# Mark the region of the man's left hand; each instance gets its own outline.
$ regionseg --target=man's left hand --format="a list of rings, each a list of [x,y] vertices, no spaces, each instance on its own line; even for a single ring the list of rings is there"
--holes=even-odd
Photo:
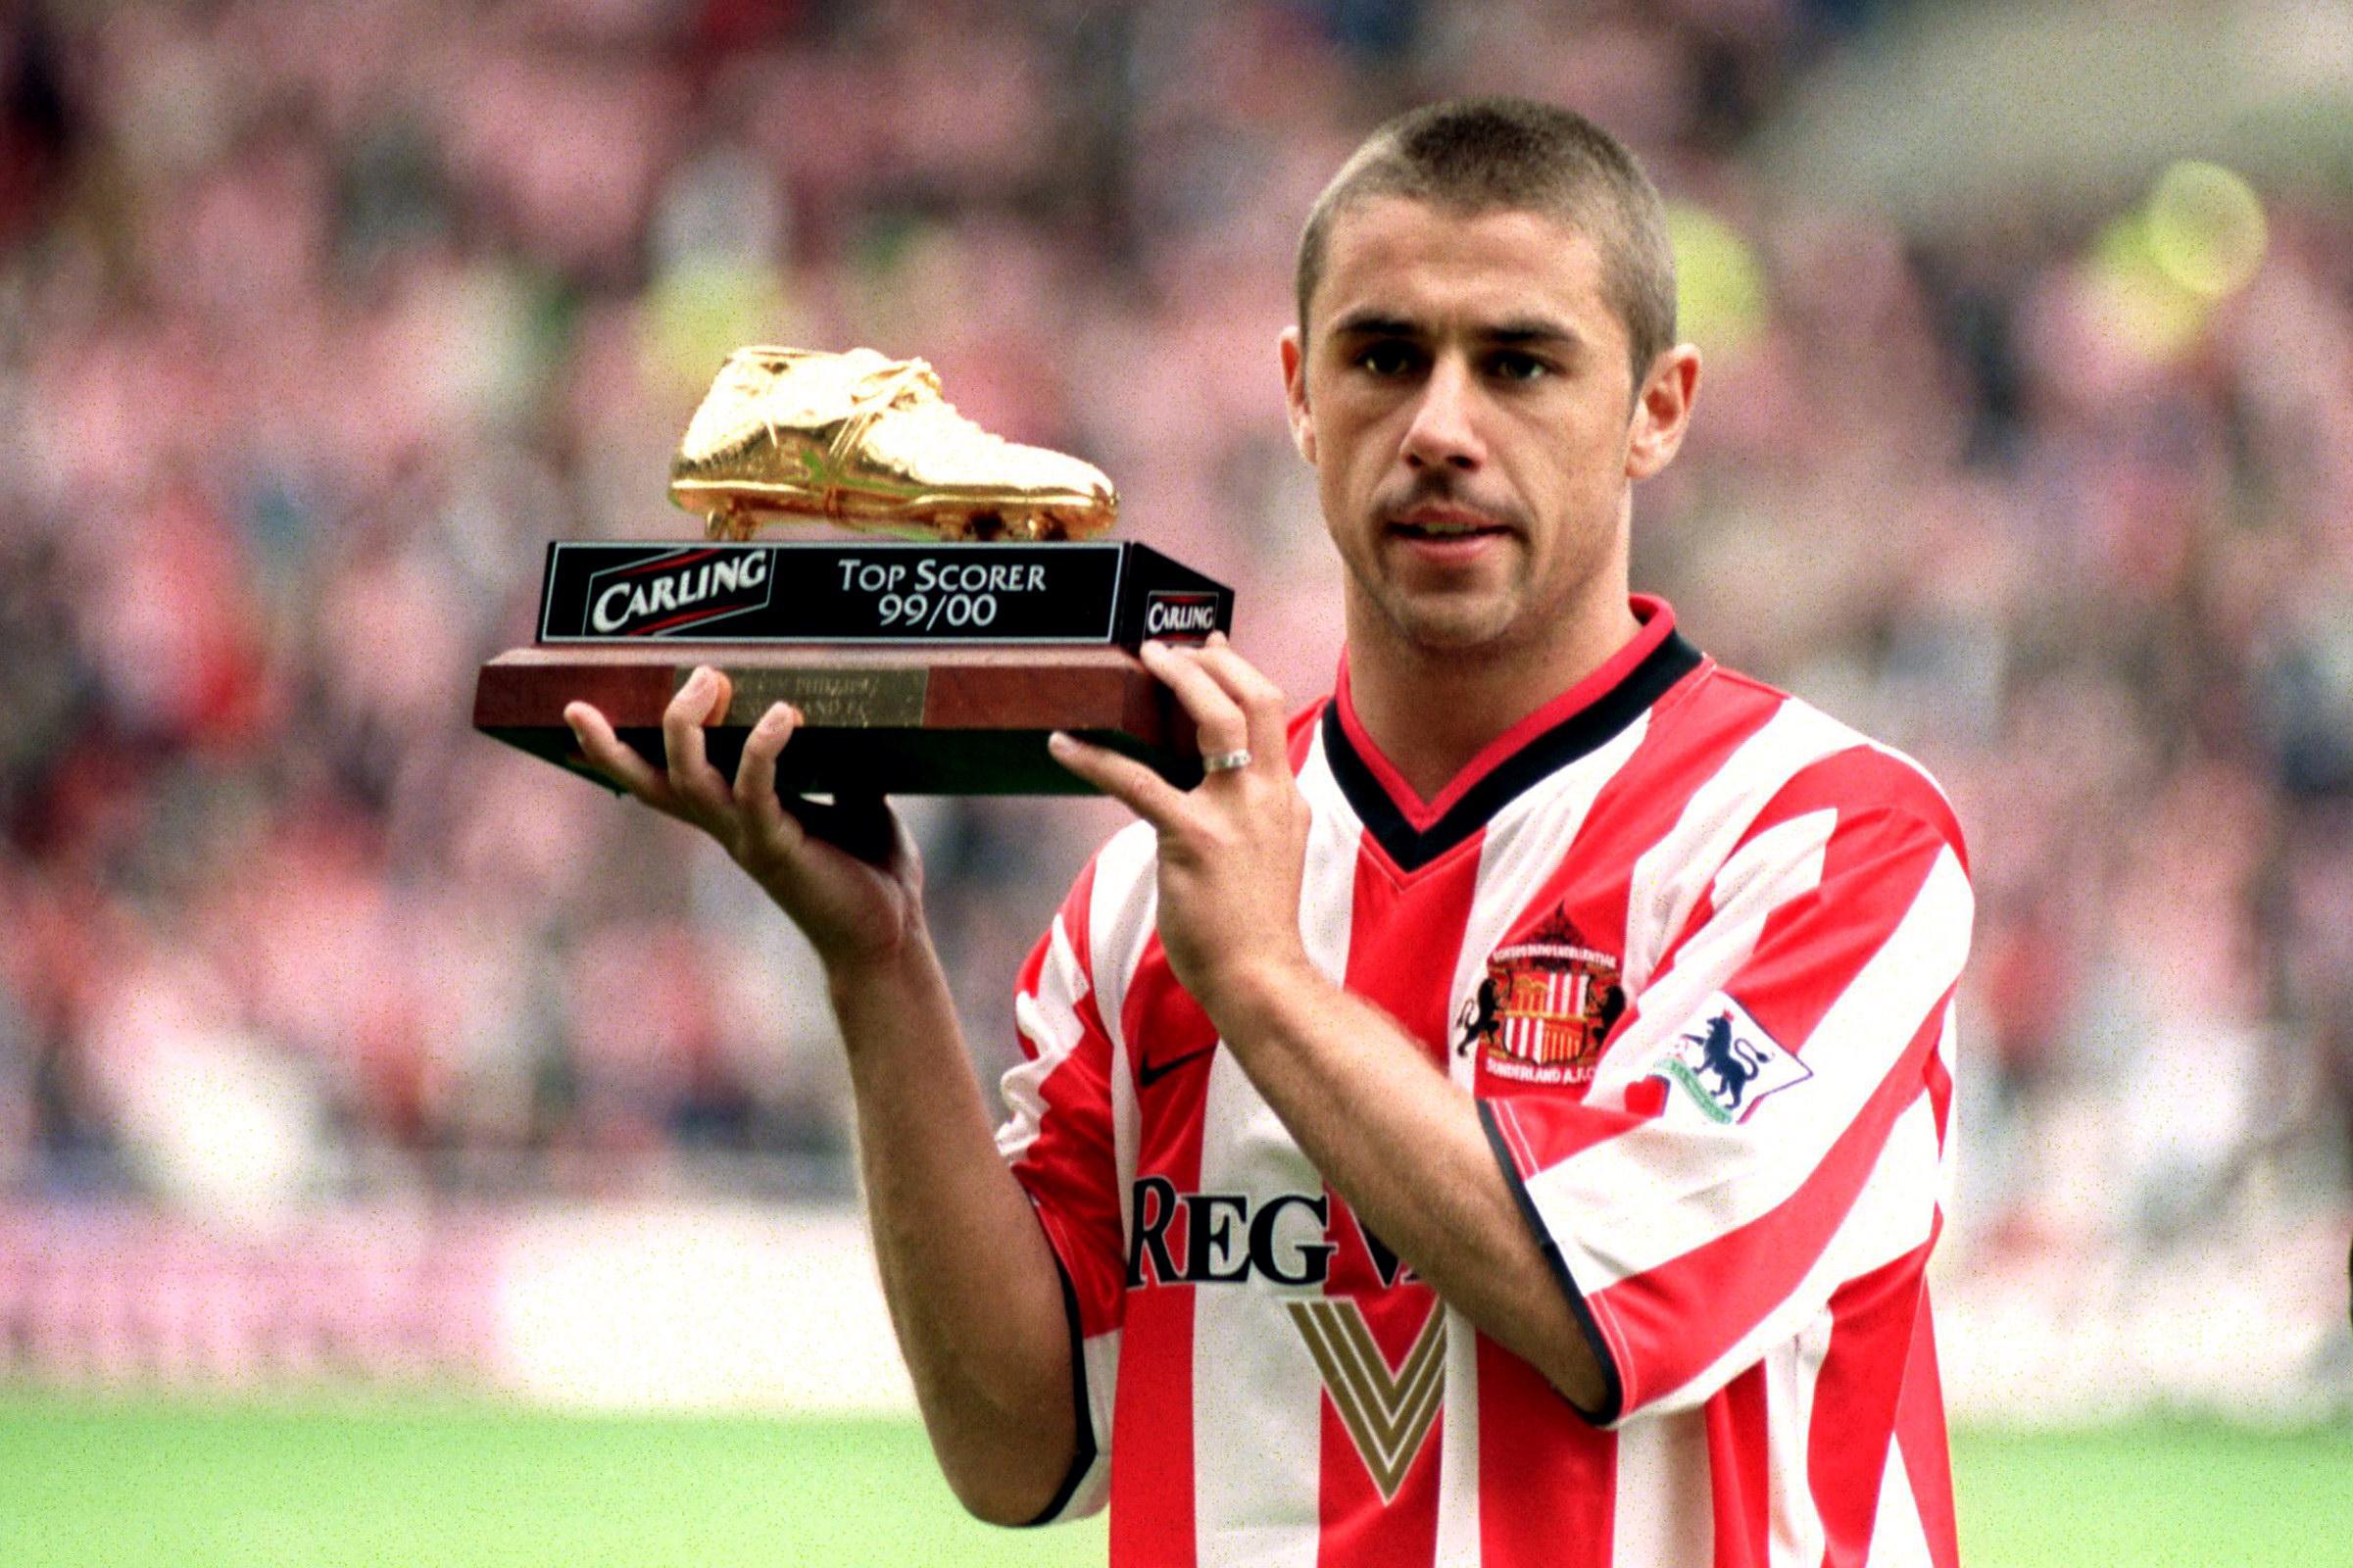
[[[1154,827],[1158,836],[1158,930],[1174,975],[1215,1019],[1223,1000],[1250,984],[1277,982],[1308,965],[1299,931],[1299,907],[1310,809],[1289,766],[1284,694],[1217,635],[1199,650],[1149,641],[1141,652],[1148,670],[1170,687],[1195,721],[1203,758],[1248,753],[1248,762],[1208,773],[1193,791],[1181,791],[1141,762],[1059,732],[1050,739],[1051,754],[1074,773],[1124,804]]]

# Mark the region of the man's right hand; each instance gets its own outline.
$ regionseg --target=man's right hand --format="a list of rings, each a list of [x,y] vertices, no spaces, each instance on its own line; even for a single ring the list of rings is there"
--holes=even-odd
[[[725,673],[707,665],[698,667],[666,708],[662,723],[668,767],[659,768],[620,740],[602,711],[584,702],[569,703],[564,711],[585,761],[634,799],[710,833],[803,929],[830,972],[837,974],[895,959],[923,937],[920,861],[909,835],[879,797],[788,809],[775,789],[777,758],[805,716],[788,703],[773,704],[749,732],[732,786],[708,759],[702,730],[725,714],[733,692]],[[867,859],[840,846],[864,842],[889,845],[878,859]]]
[[[995,1146],[992,1119],[970,1068],[949,987],[923,926],[920,863],[910,837],[878,798],[788,808],[776,795],[777,758],[804,718],[789,705],[770,706],[749,733],[732,786],[708,760],[703,729],[725,715],[732,691],[721,671],[699,667],[664,710],[665,768],[659,768],[622,743],[598,709],[576,701],[564,710],[586,763],[642,803],[710,833],[807,933],[825,964],[847,1053],[864,1189],[879,1272],[927,1428],[952,1488],[974,1513],[1003,1525],[1032,1520],[1054,1494],[1079,1449],[1070,1345],[1059,1272],[1036,1211]],[[862,841],[890,848],[869,859],[840,846]]]

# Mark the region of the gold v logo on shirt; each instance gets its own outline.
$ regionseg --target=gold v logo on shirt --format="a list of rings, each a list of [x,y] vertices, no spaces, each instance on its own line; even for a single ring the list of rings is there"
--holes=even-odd
[[[1444,1309],[1434,1298],[1425,1324],[1398,1365],[1391,1367],[1354,1299],[1314,1298],[1290,1301],[1289,1309],[1317,1365],[1330,1397],[1385,1503],[1393,1499],[1443,1407],[1446,1326]]]

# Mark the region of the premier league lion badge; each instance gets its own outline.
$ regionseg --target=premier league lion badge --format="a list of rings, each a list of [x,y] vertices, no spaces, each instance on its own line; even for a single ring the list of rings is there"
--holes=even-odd
[[[1735,999],[1720,992],[1704,1006],[1652,1075],[1684,1090],[1697,1109],[1712,1122],[1727,1124],[1742,1121],[1763,1098],[1812,1077],[1808,1067],[1772,1038]]]
[[[1511,1082],[1546,1085],[1590,1082],[1604,1040],[1627,1005],[1616,958],[1588,945],[1574,923],[1558,910],[1525,940],[1497,950],[1488,959],[1486,975],[1460,1014],[1461,1048],[1481,1047],[1487,1071]]]

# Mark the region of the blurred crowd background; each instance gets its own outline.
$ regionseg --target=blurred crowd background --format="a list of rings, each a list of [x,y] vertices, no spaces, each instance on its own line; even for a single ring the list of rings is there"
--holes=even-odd
[[[848,1123],[822,992],[789,933],[711,845],[468,730],[474,667],[529,637],[547,540],[689,536],[663,493],[669,451],[724,352],[757,341],[925,355],[977,421],[1094,459],[1122,485],[1124,530],[1236,585],[1239,645],[1303,702],[1327,689],[1339,645],[1335,565],[1281,419],[1276,358],[1298,227],[1315,191],[1372,123],[1433,95],[1512,91],[1577,106],[1631,142],[1673,203],[1687,332],[1707,355],[1698,421],[1682,460],[1638,495],[1637,586],[1667,594],[1700,646],[1918,754],[1951,790],[1972,838],[1982,912],[1967,996],[1962,1187],[1947,1257],[1995,1323],[2007,1280],[2035,1299],[2191,1280],[2190,1320],[2295,1306],[2341,1326],[2353,1096],[2353,26],[2329,5],[2021,8],[1803,0],[1562,5],[1360,0],[901,3],[569,0],[0,4],[0,1190],[20,1212],[137,1209],[265,1229],[339,1202],[465,1207],[521,1199],[848,1198]],[[1009,976],[1084,857],[1122,817],[1101,802],[914,802],[934,911],[986,1077],[1012,1059]]]

